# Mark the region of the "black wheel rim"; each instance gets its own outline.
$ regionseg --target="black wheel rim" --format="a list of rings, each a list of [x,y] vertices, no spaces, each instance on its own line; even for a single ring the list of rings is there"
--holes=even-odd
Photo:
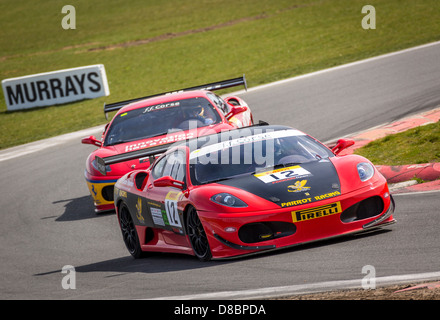
[[[136,251],[137,245],[137,241],[136,230],[132,219],[128,210],[125,206],[121,206],[120,219],[120,223],[123,239],[126,246],[130,253],[132,254]]]
[[[195,209],[191,208],[188,213],[187,223],[188,231],[188,235],[192,246],[195,253],[197,257],[204,259],[210,256],[210,250],[207,237],[202,224],[199,218]]]

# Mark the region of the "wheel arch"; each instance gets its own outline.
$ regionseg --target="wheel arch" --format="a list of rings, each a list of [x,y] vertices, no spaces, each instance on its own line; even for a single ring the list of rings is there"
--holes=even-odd
[[[124,202],[124,200],[122,199],[117,199],[114,204],[115,206],[116,213],[119,219],[120,207]],[[125,203],[127,206],[128,208],[128,205],[129,204]]]
[[[187,215],[190,208],[195,208],[194,204],[188,203],[184,208],[182,216],[183,220],[183,222],[182,224],[184,229],[185,235],[188,235],[187,220]]]

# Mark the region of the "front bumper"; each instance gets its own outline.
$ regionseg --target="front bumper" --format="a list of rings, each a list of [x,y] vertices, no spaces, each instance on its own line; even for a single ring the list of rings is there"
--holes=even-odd
[[[207,233],[214,260],[244,255],[253,254],[264,251],[284,248],[365,231],[391,224],[395,222],[393,216],[395,205],[386,183],[374,188],[370,186],[347,194],[313,203],[313,206],[305,205],[266,211],[239,213],[227,213],[215,214],[208,212],[198,212]],[[244,238],[244,227],[255,233]],[[302,215],[300,211],[309,212]]]
[[[85,179],[90,193],[93,199],[95,207],[95,212],[102,212],[107,211],[114,210],[114,202],[113,196],[114,186],[119,177],[96,177],[92,176],[85,170]]]

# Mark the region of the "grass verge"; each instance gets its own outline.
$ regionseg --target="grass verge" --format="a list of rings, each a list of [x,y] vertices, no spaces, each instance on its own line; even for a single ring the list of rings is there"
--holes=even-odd
[[[7,112],[2,91],[0,95],[0,149],[94,126],[105,123],[102,107],[104,102],[112,102],[198,84],[235,77],[245,73],[250,87],[434,41],[440,40],[439,0],[373,0],[368,3],[376,8],[376,30],[365,30],[361,27],[363,0],[241,0],[144,1],[100,0],[90,1],[78,0],[68,3],[76,7],[76,30],[64,30],[61,26],[63,4],[56,0],[36,1],[24,0],[19,2],[0,1],[0,27],[2,34],[0,41],[0,78],[4,79],[38,73],[95,64],[105,64],[111,95],[107,97],[58,106],[14,112]]]
[[[371,142],[365,146],[355,150],[354,153],[364,156],[374,163],[382,165],[397,165],[418,164],[436,162],[440,162],[440,121],[435,123],[417,127],[400,133],[389,135],[383,138]]]

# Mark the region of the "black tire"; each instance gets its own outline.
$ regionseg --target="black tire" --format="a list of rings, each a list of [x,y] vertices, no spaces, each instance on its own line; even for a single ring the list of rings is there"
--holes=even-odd
[[[207,261],[211,260],[212,256],[205,230],[204,229],[202,224],[194,207],[189,207],[186,217],[186,224],[187,230],[191,245],[193,249],[194,253],[199,260],[203,261]]]
[[[126,246],[131,255],[136,259],[141,258],[143,254],[133,220],[131,216],[128,208],[126,204],[123,202],[119,208],[119,221],[123,239]]]

